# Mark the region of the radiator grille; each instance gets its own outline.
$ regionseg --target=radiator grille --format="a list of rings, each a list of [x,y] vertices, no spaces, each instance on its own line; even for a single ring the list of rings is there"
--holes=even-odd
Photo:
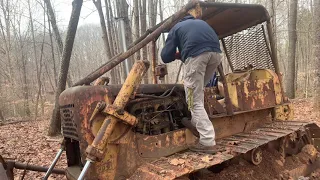
[[[233,70],[243,70],[251,66],[251,69],[268,69],[275,70],[271,58],[270,49],[268,44],[266,40],[267,39],[267,35],[264,22],[262,23],[232,35],[224,38],[225,45],[225,49],[229,56],[231,63],[231,67],[233,67]]]
[[[75,140],[79,140],[79,137],[77,131],[77,125],[74,119],[74,104],[69,104],[60,107],[60,111],[62,124],[62,132],[64,137],[67,137]]]

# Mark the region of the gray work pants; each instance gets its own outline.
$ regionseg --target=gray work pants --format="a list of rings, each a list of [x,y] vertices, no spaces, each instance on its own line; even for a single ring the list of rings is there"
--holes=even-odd
[[[203,145],[207,146],[211,146],[215,145],[215,134],[213,126],[204,108],[204,86],[209,82],[218,66],[221,62],[221,55],[216,52],[205,52],[195,57],[191,57],[186,60],[185,63],[184,86],[186,95],[186,100],[188,104],[188,107],[191,113],[192,117],[191,122],[196,128],[200,135],[200,140],[199,142]]]

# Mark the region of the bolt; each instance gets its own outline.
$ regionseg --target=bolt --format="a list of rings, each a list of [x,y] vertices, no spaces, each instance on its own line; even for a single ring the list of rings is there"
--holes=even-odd
[[[106,107],[106,103],[102,101],[103,102],[99,102],[97,105],[97,109],[100,111],[101,111]]]

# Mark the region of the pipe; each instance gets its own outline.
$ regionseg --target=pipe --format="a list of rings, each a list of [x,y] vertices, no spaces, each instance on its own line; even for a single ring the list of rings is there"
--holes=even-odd
[[[91,165],[92,161],[89,159],[87,159],[87,161],[84,167],[79,176],[77,180],[83,180],[85,175],[87,171]]]
[[[218,67],[218,71],[220,75],[221,79],[222,82],[224,87],[225,99],[226,107],[227,115],[233,115],[234,113],[231,100],[229,94],[228,86],[226,80],[223,69],[222,62]]]
[[[14,168],[19,169],[34,171],[43,172],[47,172],[49,168],[45,167],[32,165],[20,163],[18,162],[12,161],[8,160],[10,161],[6,161],[6,164],[12,164]],[[65,174],[65,170],[61,169],[52,169],[52,173],[59,174]]]
[[[58,152],[52,163],[49,168],[45,175],[44,180],[47,180],[52,172],[52,171],[59,159],[63,152],[63,151],[62,147]]]
[[[182,68],[183,62],[180,63],[182,64],[180,64],[178,72],[176,78],[175,84],[177,84],[179,80],[180,73]]]
[[[127,50],[126,39],[125,34],[124,19],[125,18],[120,18],[119,20],[120,24],[120,28],[121,38],[123,48],[123,52],[126,52]],[[125,80],[128,75],[130,70],[129,67],[128,61],[127,57],[124,61],[125,66],[124,69],[124,78],[123,76],[124,80]]]
[[[276,43],[273,34],[272,26],[270,20],[271,19],[267,20],[267,28],[270,44],[271,48],[272,62],[274,66],[276,74],[277,74],[280,82],[282,98],[282,102],[284,102],[285,98],[283,97],[285,96],[283,86],[282,75],[281,75],[278,61],[277,50],[275,49],[275,45]]]
[[[222,38],[221,40],[225,54],[230,67],[233,73],[234,69],[234,68],[229,55],[228,53],[224,39]]]

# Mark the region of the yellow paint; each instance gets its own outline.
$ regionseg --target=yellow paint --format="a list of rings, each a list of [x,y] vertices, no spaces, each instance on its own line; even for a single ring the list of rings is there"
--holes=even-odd
[[[250,97],[249,96],[255,100],[259,100],[263,103],[265,102],[265,98],[270,94],[267,93],[274,93],[276,100],[276,105],[278,105],[282,103],[282,95],[281,88],[278,76],[277,77],[276,73],[271,70],[265,69],[259,69],[257,70],[252,70],[241,72],[231,73],[227,75],[226,76],[226,81],[228,85],[228,89],[230,98],[232,103],[235,107],[239,108],[239,105],[244,102],[238,102],[237,85],[238,84],[239,86],[241,82],[244,84],[244,89],[242,89],[242,92],[244,92],[246,98]],[[256,89],[255,91],[251,91],[249,92],[248,88],[250,84],[251,83],[256,83]],[[269,83],[270,79],[272,81],[274,85],[274,89],[272,90],[268,83]],[[253,109],[255,109],[256,105],[254,100],[250,106]],[[269,91],[266,91],[262,88],[266,87]]]
[[[278,106],[274,108],[274,118],[277,120],[284,120],[282,121],[289,120],[293,120],[294,116],[293,105],[291,104],[288,104],[284,105]]]
[[[270,70],[265,70],[268,71],[273,77],[274,89],[276,97],[276,104],[278,105],[282,103],[283,96],[282,92],[281,85],[279,78],[276,73]]]
[[[238,99],[237,92],[236,83],[228,83],[228,80],[227,83],[229,94],[230,99],[232,104],[237,108],[239,108]]]

